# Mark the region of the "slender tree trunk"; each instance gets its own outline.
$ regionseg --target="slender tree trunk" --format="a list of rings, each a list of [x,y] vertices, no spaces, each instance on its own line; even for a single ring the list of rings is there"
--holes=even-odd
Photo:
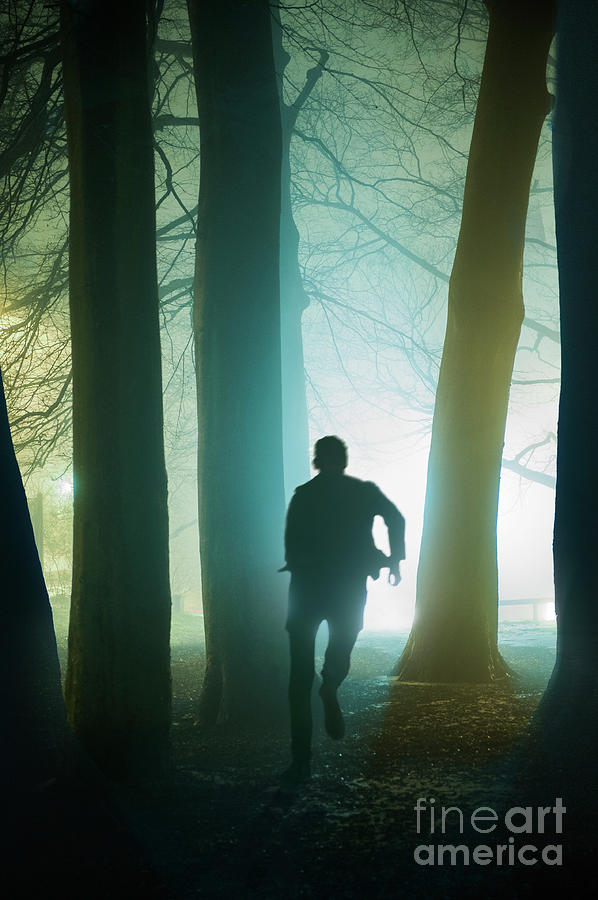
[[[500,470],[512,368],[524,312],[522,294],[522,262],[529,189],[541,127],[549,107],[544,71],[552,32],[550,4],[531,2],[524,4],[489,4],[490,26],[467,172],[461,228],[450,282],[447,326],[434,415],[417,586],[416,616],[409,640],[395,671],[405,680],[458,681],[487,681],[507,672],[497,646],[497,559],[496,530]]]
[[[304,363],[302,326],[302,314],[309,304],[309,300],[304,290],[299,263],[299,234],[292,212],[290,150],[293,128],[299,109],[285,104],[283,92],[283,74],[290,57],[283,48],[281,27],[278,12],[273,13],[273,48],[280,104],[282,136],[280,237],[281,342],[282,363],[283,447],[285,489],[286,500],[290,500],[296,486],[310,478],[310,455],[308,415]]]
[[[596,295],[596,244],[598,232],[598,129],[594,115],[588,115],[598,97],[598,74],[595,63],[595,48],[598,35],[598,10],[594,4],[560,3],[558,18],[558,70],[557,97],[553,129],[555,206],[559,275],[562,367],[558,430],[557,479],[554,542],[555,593],[557,618],[557,658],[553,675],[538,712],[547,749],[571,771],[571,760],[581,763],[585,777],[591,767],[595,785],[595,748],[598,735],[596,708],[598,701],[598,568],[596,558],[598,543],[598,466],[596,460],[598,426],[596,348],[598,344],[598,305]]]
[[[160,348],[155,245],[154,178],[146,41],[145,1],[92,0],[84,5],[62,5],[65,94],[71,193],[70,226],[70,298],[73,377],[74,554],[66,693],[70,722],[89,753],[104,770],[118,777],[142,765],[155,765],[166,752],[170,715],[168,532],[166,475],[164,463]]]
[[[245,3],[240,0],[188,1],[201,132],[201,169],[194,305],[199,427],[198,475],[202,589],[206,631],[207,665],[200,713],[204,723],[214,722],[218,716],[237,722],[254,719],[259,709],[284,704],[284,577],[276,573],[283,557],[284,500],[282,430],[279,268],[281,125],[273,62],[270,12],[266,2]]]

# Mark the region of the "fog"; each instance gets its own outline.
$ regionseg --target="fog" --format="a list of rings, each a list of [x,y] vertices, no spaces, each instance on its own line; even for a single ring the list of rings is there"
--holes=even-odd
[[[483,14],[470,13],[454,60],[454,23],[431,36],[424,18],[413,36],[365,21],[358,25],[289,10],[283,15],[284,45],[290,57],[285,74],[284,100],[290,105],[301,93],[325,35],[330,60],[299,112],[291,147],[291,200],[300,239],[298,264],[309,306],[303,314],[303,343],[310,442],[325,434],[337,434],[349,445],[349,474],[376,482],[404,513],[407,523],[407,553],[400,592],[391,592],[382,579],[370,585],[366,629],[407,628],[413,615],[435,387],[443,340],[450,269],[460,222],[460,203],[484,47]],[[505,442],[498,523],[499,585],[501,601],[552,598],[552,541],[559,344],[540,330],[557,331],[557,297],[550,150],[550,120],[544,127],[531,193],[524,275],[524,296],[528,318],[541,329],[524,326],[516,360]],[[161,149],[156,158],[157,235],[161,299],[165,435],[169,488],[171,579],[175,610],[201,613],[197,512],[195,375],[192,347],[191,294],[195,240],[191,213],[197,204],[199,137],[193,118],[193,84],[182,63],[158,52],[162,80],[154,96],[156,132]],[[47,269],[59,240],[68,200],[66,190],[48,196],[14,263],[7,264],[8,287],[3,326],[7,350],[3,363],[17,446],[30,500],[43,496],[43,524],[37,515],[36,526],[51,594],[69,593],[71,473],[68,409],[54,429],[42,430],[68,370],[65,284],[48,281]],[[55,292],[22,354],[20,330],[31,318],[30,302],[35,290]],[[161,24],[163,39],[189,41],[183,9]],[[501,615],[527,617],[530,608],[510,606]],[[385,530],[376,525],[377,541],[384,548]],[[421,63],[427,77],[414,75]],[[70,389],[59,408],[68,407]]]

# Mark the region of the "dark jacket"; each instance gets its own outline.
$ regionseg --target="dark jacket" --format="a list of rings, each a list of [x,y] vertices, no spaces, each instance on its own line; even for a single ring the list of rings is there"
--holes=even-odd
[[[396,564],[405,557],[404,533],[405,520],[397,508],[374,483],[364,481],[339,473],[321,473],[296,489],[288,508],[285,533],[286,569],[292,572],[308,571],[332,575],[338,571],[365,577],[370,575],[377,579],[381,567]],[[388,529],[391,555],[389,559],[375,546],[372,533],[373,520],[376,515],[382,516]]]

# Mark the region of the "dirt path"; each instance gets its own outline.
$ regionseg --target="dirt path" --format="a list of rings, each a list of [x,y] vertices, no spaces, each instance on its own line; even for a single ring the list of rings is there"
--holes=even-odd
[[[515,806],[554,806],[556,797],[547,783],[533,789],[519,777],[512,754],[546,685],[554,660],[555,631],[553,626],[507,625],[501,631],[501,650],[518,676],[511,684],[468,686],[401,684],[387,677],[408,635],[362,633],[355,649],[351,674],[339,692],[348,728],[342,742],[332,742],[324,732],[319,699],[314,695],[314,755],[312,780],[292,794],[281,790],[279,776],[288,761],[288,731],[231,735],[224,729],[202,734],[194,719],[202,671],[203,648],[198,637],[201,622],[183,616],[175,622],[173,648],[174,723],[172,730],[173,764],[171,772],[161,780],[118,789],[125,820],[140,845],[146,862],[138,896],[185,900],[195,897],[273,900],[277,898],[500,897],[527,897],[548,885],[568,884],[583,866],[587,891],[592,883],[594,833],[573,837],[568,811],[562,835],[554,835],[556,815],[547,812],[545,833],[516,834],[503,826],[505,811]],[[490,834],[471,827],[471,814],[481,806],[497,817]],[[563,844],[563,865],[546,865],[540,854],[547,844]],[[538,862],[518,861],[517,854],[525,843],[538,848],[531,854]],[[438,862],[438,844],[461,846],[452,865],[450,849]],[[441,807],[458,807],[446,815],[445,834],[441,828]],[[135,896],[129,884],[121,895],[115,882],[113,896]],[[325,635],[320,635],[316,651],[323,656]],[[415,807],[421,806],[419,834]],[[431,809],[436,816],[432,830]]]
[[[386,677],[407,636],[363,634],[354,652],[353,667],[340,696],[348,725],[345,740],[335,743],[325,735],[316,696],[313,778],[295,794],[280,791],[278,775],[289,759],[287,733],[230,736],[223,731],[203,736],[194,723],[194,707],[197,695],[197,647],[182,643],[173,654],[175,695],[174,770],[169,779],[128,792],[127,809],[170,897],[301,898],[527,896],[549,877],[552,886],[566,868],[545,865],[539,854],[551,835],[515,835],[499,826],[489,836],[474,831],[468,821],[476,807],[490,807],[500,817],[512,805],[525,806],[528,798],[513,794],[512,772],[503,763],[523,732],[550,675],[554,657],[554,631],[549,628],[509,627],[504,631],[502,650],[520,678],[512,685],[470,686],[399,684]],[[418,845],[465,844],[471,856],[467,866],[460,850],[459,864],[421,865],[413,858]],[[430,832],[430,808],[456,807],[463,812],[463,828],[458,810],[447,816],[446,835]],[[472,857],[474,847],[485,843],[493,852],[501,841],[505,847],[501,863],[477,864]],[[535,840],[538,847],[536,865],[510,864],[508,854]],[[419,797],[426,800],[417,834],[415,806]]]

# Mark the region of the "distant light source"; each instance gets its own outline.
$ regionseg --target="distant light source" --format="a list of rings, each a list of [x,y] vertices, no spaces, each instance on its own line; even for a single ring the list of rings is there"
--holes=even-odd
[[[368,578],[368,599],[365,610],[364,621],[364,631],[402,631],[409,630],[413,620],[415,599],[411,588],[406,584],[401,582],[398,587],[392,587],[387,583],[388,569],[383,569],[379,578],[376,582]]]
[[[58,481],[58,493],[62,496],[69,496],[73,494],[73,483],[71,478],[63,478]]]
[[[546,597],[539,598],[502,598],[499,603],[499,614],[502,622],[520,622],[527,621],[536,623],[557,621],[554,606],[554,598]]]

